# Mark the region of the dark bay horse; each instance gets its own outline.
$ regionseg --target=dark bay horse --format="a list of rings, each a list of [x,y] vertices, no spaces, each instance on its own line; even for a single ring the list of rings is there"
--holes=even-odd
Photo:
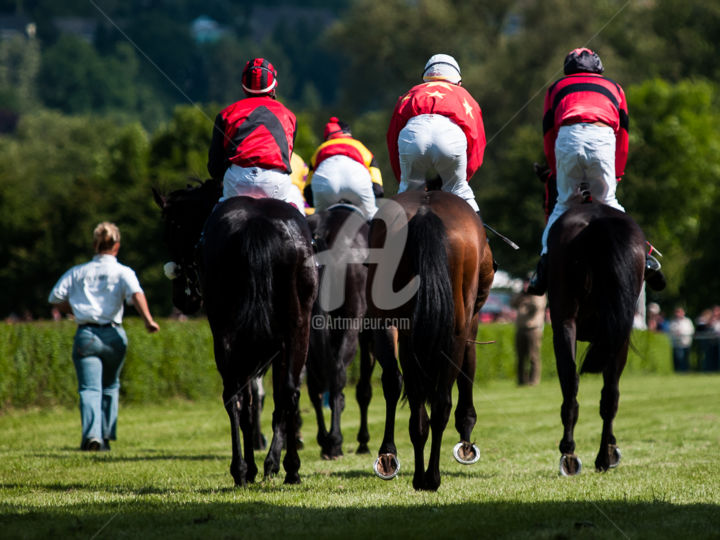
[[[223,380],[223,401],[231,423],[232,457],[230,471],[237,486],[253,482],[258,471],[254,458],[253,439],[259,403],[253,398],[252,383],[272,365],[274,410],[272,419],[273,437],[264,465],[265,477],[279,472],[281,449],[287,446],[283,464],[286,472],[285,483],[298,483],[300,463],[296,441],[300,374],[306,360],[309,336],[311,308],[317,294],[317,273],[313,260],[310,231],[302,214],[292,206],[280,200],[235,197],[218,204],[205,223],[201,242],[196,246],[194,235],[184,235],[197,225],[203,210],[214,205],[217,198],[210,180],[197,187],[173,192],[167,198],[154,194],[163,211],[166,241],[173,257],[181,262],[177,271],[184,274],[189,289],[197,289],[204,305],[213,337],[216,366]]]
[[[347,380],[347,369],[354,358],[359,346],[361,358],[361,376],[356,393],[361,412],[361,423],[358,435],[359,446],[358,453],[367,453],[369,436],[367,425],[367,411],[371,395],[370,375],[372,371],[372,360],[370,354],[372,333],[362,329],[367,307],[365,297],[367,268],[363,263],[366,256],[369,226],[359,209],[345,204],[338,204],[307,217],[315,245],[320,274],[320,292],[314,305],[307,365],[307,383],[310,398],[315,410],[318,427],[317,438],[323,459],[335,459],[343,455],[342,446],[341,415],[345,406],[344,388]],[[331,414],[330,431],[326,426],[323,411],[322,394],[328,391]]]
[[[561,453],[560,474],[573,475],[581,471],[581,461],[575,454],[574,428],[578,417],[577,397],[579,378],[576,363],[576,340],[590,343],[580,372],[602,373],[604,384],[601,395],[600,412],[603,422],[600,449],[595,461],[596,470],[605,471],[618,465],[621,456],[612,429],[619,402],[619,379],[626,363],[636,304],[641,290],[644,275],[646,242],[642,230],[629,215],[597,202],[571,207],[553,226],[548,235],[548,295],[557,368],[563,397],[561,414],[564,431],[559,447]]]
[[[442,436],[451,413],[453,383],[458,385],[458,401],[455,413],[455,425],[461,440],[456,449],[456,458],[463,463],[472,463],[479,457],[477,447],[470,443],[476,416],[472,396],[475,368],[475,345],[480,309],[488,297],[494,275],[492,255],[481,220],[466,202],[452,194],[440,191],[406,192],[394,197],[382,206],[371,226],[367,297],[370,317],[392,324],[398,328],[399,354],[406,395],[410,409],[409,431],[414,450],[415,469],[412,486],[418,490],[437,490],[440,484],[439,464]],[[375,469],[390,477],[398,465],[393,433],[395,408],[400,392],[397,365],[391,345],[382,337],[387,346],[377,346],[378,359],[383,367],[383,386],[386,399],[386,428]],[[431,430],[432,438],[427,471],[424,462],[424,447]],[[430,405],[430,419],[425,405]]]

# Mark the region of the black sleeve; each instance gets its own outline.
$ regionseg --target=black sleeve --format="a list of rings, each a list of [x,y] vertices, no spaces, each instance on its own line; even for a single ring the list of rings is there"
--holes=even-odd
[[[225,134],[224,121],[219,113],[215,120],[212,135],[208,158],[207,168],[209,173],[212,178],[221,180],[230,164],[225,154],[224,141]]]

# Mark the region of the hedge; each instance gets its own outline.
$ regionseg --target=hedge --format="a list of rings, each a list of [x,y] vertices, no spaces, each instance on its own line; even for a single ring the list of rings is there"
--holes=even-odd
[[[212,339],[207,322],[203,319],[185,321],[160,320],[161,332],[149,335],[138,318],[127,317],[124,325],[128,334],[129,348],[121,379],[121,398],[123,402],[146,403],[173,398],[197,399],[210,396],[220,398],[222,386],[212,355]],[[51,405],[76,406],[76,378],[71,358],[72,343],[76,325],[70,321],[0,324],[0,405],[1,409]],[[496,379],[515,379],[514,325],[496,323],[481,325],[477,341],[493,341],[493,344],[477,345],[477,380],[481,382]],[[633,345],[625,372],[642,373],[668,373],[672,371],[671,348],[667,335],[649,332],[635,331],[632,338]],[[543,378],[554,378],[556,374],[552,345],[552,331],[546,326],[542,348]],[[358,380],[359,368],[356,361],[349,372],[350,381]],[[586,344],[580,344],[577,357],[581,359]],[[376,368],[374,375],[379,378],[380,369]]]

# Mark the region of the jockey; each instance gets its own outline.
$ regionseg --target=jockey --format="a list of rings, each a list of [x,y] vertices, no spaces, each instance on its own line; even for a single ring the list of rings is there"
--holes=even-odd
[[[353,137],[349,126],[335,117],[331,117],[324,130],[324,141],[316,150],[310,161],[310,172],[305,190],[307,199],[311,199],[317,212],[339,202],[345,200],[360,208],[367,220],[371,219],[377,211],[376,198],[382,197],[383,193],[381,173],[373,155],[362,143]]]
[[[582,200],[577,194],[584,191],[589,193],[593,201],[603,203],[624,212],[616,197],[616,186],[624,174],[628,153],[628,108],[624,92],[619,84],[601,75],[604,70],[601,60],[595,52],[586,48],[578,48],[567,54],[564,63],[564,76],[548,88],[545,98],[543,122],[544,150],[550,171],[546,180],[555,178],[557,186],[555,206],[549,216],[542,238],[541,258],[528,290],[532,294],[543,295],[547,287],[546,266],[547,241],[549,230],[558,218],[570,207]],[[647,271],[659,271],[660,265],[654,257],[648,256]]]
[[[439,176],[442,182],[442,189],[460,196],[479,214],[479,208],[469,184],[469,180],[482,164],[486,141],[480,107],[467,90],[461,87],[461,71],[454,57],[444,54],[436,54],[427,61],[423,74],[423,83],[416,85],[397,100],[387,134],[387,142],[391,164],[396,177],[400,180],[399,192],[426,189],[426,180],[433,180]]]
[[[270,62],[262,58],[256,58],[247,62],[242,75],[242,86],[246,97],[222,110],[216,117],[209,151],[208,170],[211,176],[223,180],[223,194],[219,201],[242,195],[258,198],[269,197],[283,200],[292,204],[303,212],[304,202],[292,184],[290,177],[291,167],[290,161],[296,133],[296,118],[292,112],[276,100],[277,72]]]

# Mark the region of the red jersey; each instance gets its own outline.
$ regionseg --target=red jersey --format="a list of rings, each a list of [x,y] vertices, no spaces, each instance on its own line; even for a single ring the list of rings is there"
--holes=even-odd
[[[598,74],[592,73],[577,73],[562,78],[555,82],[548,90],[545,97],[543,122],[544,150],[548,165],[554,175],[556,173],[555,142],[559,128],[563,125],[585,122],[589,123],[600,122],[612,127],[616,136],[616,147],[615,162],[616,176],[619,180],[623,176],[628,154],[628,132],[629,120],[627,104],[624,92],[619,84]]]
[[[486,142],[481,110],[479,106],[467,90],[460,86],[442,81],[433,81],[416,85],[404,95],[400,97],[395,107],[387,134],[387,142],[392,168],[398,180],[401,176],[399,160],[398,141],[399,134],[410,118],[424,114],[436,114],[448,117],[461,128],[467,138],[467,177],[468,181],[482,164]]]
[[[243,167],[260,167],[266,169],[279,169],[290,173],[291,169],[290,161],[296,132],[296,119],[293,113],[278,101],[268,96],[245,98],[225,108],[216,117],[209,154],[208,171],[213,178],[222,178],[228,167],[233,164]]]

